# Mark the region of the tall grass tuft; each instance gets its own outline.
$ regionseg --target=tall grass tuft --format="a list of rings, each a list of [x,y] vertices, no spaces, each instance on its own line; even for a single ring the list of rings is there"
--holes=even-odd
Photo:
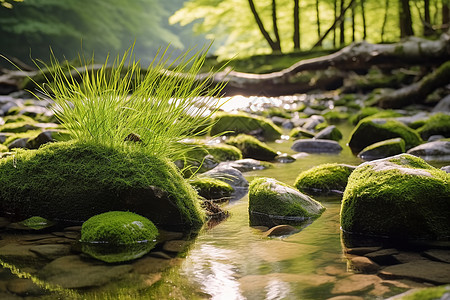
[[[201,80],[197,80],[196,76],[204,62],[206,55],[205,48],[197,52],[188,51],[172,60],[167,49],[159,51],[147,69],[143,69],[133,55],[132,47],[122,56],[117,56],[111,64],[107,60],[102,66],[80,59],[85,66],[81,69],[74,67],[68,63],[62,64],[53,56],[49,67],[51,71],[47,84],[40,86],[41,92],[54,101],[53,109],[57,117],[74,138],[83,142],[91,142],[113,147],[129,148],[130,151],[142,151],[150,155],[168,157],[174,160],[182,156],[185,151],[180,141],[189,136],[200,134],[208,128],[211,116],[217,109],[217,99],[212,95],[217,95],[223,86],[208,88],[212,75]]]

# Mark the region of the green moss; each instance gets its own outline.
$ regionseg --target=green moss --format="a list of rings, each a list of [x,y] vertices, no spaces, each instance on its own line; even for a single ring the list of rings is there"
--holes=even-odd
[[[319,131],[323,130],[324,129],[330,125],[326,122],[322,122],[322,123],[317,124],[315,128],[314,129],[314,130]]]
[[[261,115],[265,117],[271,117],[276,116],[288,119],[292,118],[291,117],[291,116],[285,109],[277,107],[271,107],[262,111]]]
[[[150,156],[127,149],[116,149],[93,144],[72,141],[68,142],[50,143],[37,150],[18,150],[14,157],[8,157],[0,160],[0,208],[2,212],[10,212],[21,218],[38,215],[50,219],[84,221],[93,215],[112,210],[132,210],[149,218],[157,224],[162,224],[167,227],[181,227],[186,230],[197,228],[203,224],[204,218],[195,190],[184,180],[174,165],[166,159]],[[169,216],[181,223],[175,224],[167,223]],[[163,198],[168,198],[172,204],[168,207],[163,207],[168,202],[162,202]]]
[[[8,116],[2,117],[6,124],[7,123],[21,122],[25,122],[31,124],[36,123],[36,121],[32,118],[28,116],[22,115],[10,115],[12,116]]]
[[[110,211],[92,217],[83,223],[81,233],[81,242],[98,243],[106,243],[114,245],[125,245],[156,240],[158,233],[158,231],[155,225],[148,219],[132,212],[116,211]]]
[[[207,150],[209,154],[213,155],[218,161],[232,161],[242,159],[242,153],[237,147],[225,144],[215,144],[211,145],[205,145],[205,149]]]
[[[380,109],[376,107],[363,107],[359,112],[351,117],[350,118],[349,120],[352,124],[356,125],[359,121],[367,117],[375,114],[381,111],[380,110]]]
[[[264,213],[277,216],[289,216],[309,218],[318,217],[324,210],[321,204],[305,195],[295,193],[293,188],[288,185],[271,178],[263,178],[255,178],[250,184],[249,189],[249,213],[255,212]]]
[[[442,135],[446,137],[450,137],[450,114],[438,113],[429,118],[424,124],[424,125],[417,130],[421,137],[426,141],[430,136],[435,135]]]
[[[317,166],[305,171],[301,172],[295,181],[294,185],[299,191],[316,194],[335,192],[343,192],[347,184],[348,178],[354,169],[354,167],[341,164],[334,163],[330,164],[324,164]]]
[[[0,153],[3,152],[8,152],[9,150],[9,149],[6,145],[0,144]]]
[[[7,145],[11,144],[13,142],[18,139],[25,138],[31,138],[35,137],[41,133],[43,131],[40,129],[36,130],[32,130],[24,132],[18,133],[13,134],[8,136],[5,141],[4,144]]]
[[[363,159],[369,160],[387,157],[403,153],[405,152],[405,141],[400,138],[391,139],[375,143],[364,148],[357,156]]]
[[[250,158],[267,161],[273,160],[276,156],[277,152],[264,143],[252,136],[244,134],[241,134],[234,137],[229,138],[226,142],[228,144],[237,147],[241,151],[244,158]]]
[[[54,223],[44,218],[38,216],[34,216],[20,222],[21,225],[28,227],[35,230],[39,230],[53,225]]]
[[[315,134],[314,133],[298,127],[297,127],[295,128],[294,128],[290,131],[289,136],[295,138],[313,138]]]
[[[407,154],[402,154],[389,158],[365,163],[356,168],[350,176],[343,197],[341,212],[341,226],[346,232],[406,239],[424,238],[431,239],[448,238],[450,234],[450,183],[450,175],[443,171],[433,167],[420,158]]]
[[[227,132],[226,134],[236,134],[245,133],[247,134],[253,131],[260,131],[265,140],[272,141],[277,139],[281,137],[282,130],[277,126],[270,120],[262,117],[250,115],[245,113],[237,113],[235,114],[220,112],[215,115],[214,119],[214,123],[210,129],[210,135],[212,136],[220,134]]]
[[[358,124],[353,130],[348,145],[355,154],[360,152],[361,150],[370,145],[381,141],[399,137],[403,139],[407,150],[422,143],[422,140],[416,131],[413,130],[402,123],[395,120],[387,119],[364,119],[358,123]]]
[[[226,197],[230,197],[234,190],[229,184],[221,180],[213,178],[205,177],[195,177],[189,181],[192,186],[196,189],[199,195],[207,199],[217,199]]]
[[[0,132],[7,132],[18,133],[27,132],[27,131],[39,129],[39,127],[34,126],[32,122],[30,125],[30,123],[22,121],[23,122],[19,122],[5,123],[4,125],[0,126]]]
[[[322,114],[323,117],[330,123],[338,123],[342,121],[346,120],[349,118],[350,114],[346,112],[339,111],[335,109],[331,110],[330,110]]]
[[[428,300],[445,299],[441,297],[445,294],[450,292],[450,285],[445,285],[447,286],[443,286],[431,287],[417,290],[407,294],[401,297],[395,299],[402,300]]]

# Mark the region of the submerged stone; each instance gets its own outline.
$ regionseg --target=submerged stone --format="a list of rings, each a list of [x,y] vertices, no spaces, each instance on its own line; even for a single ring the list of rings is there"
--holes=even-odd
[[[357,156],[362,159],[367,161],[368,160],[372,160],[379,159],[400,154],[405,152],[405,141],[401,138],[394,138],[375,143],[364,148]]]
[[[398,121],[390,119],[365,119],[360,121],[351,134],[350,140],[348,144],[353,153],[357,154],[366,147],[375,143],[378,142],[394,138],[402,138],[405,142],[406,149],[409,149],[422,143],[420,136],[412,129]]]
[[[179,173],[174,164],[166,160],[135,152],[124,151],[103,146],[76,142],[49,143],[37,150],[20,150],[14,155],[0,160],[0,208],[2,212],[10,214],[18,220],[37,215],[48,219],[80,223],[95,215],[112,210],[134,212],[150,219],[159,227],[186,231],[198,228],[203,224],[205,217],[195,191]]]
[[[352,233],[403,239],[437,239],[448,238],[450,234],[450,190],[449,175],[443,171],[433,167],[420,158],[407,154],[401,154],[389,158],[363,163],[354,170],[350,176],[344,193],[341,210],[341,228],[348,233]]]
[[[291,147],[291,149],[298,152],[315,153],[338,153],[342,151],[342,148],[337,141],[329,140],[305,139],[304,139],[295,141]]]
[[[355,168],[354,166],[334,163],[332,164],[324,164],[317,166],[305,171],[301,172],[297,178],[294,185],[300,191],[312,194],[322,194],[335,193],[342,194],[344,191],[347,184],[348,178]]]
[[[257,226],[261,225],[270,227],[282,224],[301,224],[305,222],[319,217],[325,209],[321,204],[308,196],[283,183],[271,178],[257,178],[252,181],[249,188],[249,204],[250,226]]]
[[[334,125],[332,125],[325,128],[319,132],[313,137],[316,139],[322,139],[338,141],[342,139],[342,134],[338,128]]]

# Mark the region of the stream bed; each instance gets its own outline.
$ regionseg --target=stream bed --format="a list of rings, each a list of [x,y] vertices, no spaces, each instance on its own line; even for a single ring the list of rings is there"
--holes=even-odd
[[[151,252],[136,260],[122,263],[107,264],[89,257],[81,251],[79,241],[80,227],[59,228],[37,233],[14,230],[6,219],[1,219],[0,262],[3,267],[0,271],[0,299],[231,299],[385,299],[413,288],[435,286],[443,279],[430,280],[412,276],[380,276],[380,272],[359,271],[351,262],[356,257],[364,257],[364,253],[379,253],[372,259],[379,262],[381,268],[394,264],[390,259],[394,258],[400,263],[415,261],[436,263],[434,257],[423,253],[450,253],[448,244],[424,244],[412,248],[380,244],[372,245],[367,244],[353,252],[346,249],[339,221],[341,196],[313,197],[326,207],[326,211],[316,220],[296,233],[287,236],[267,237],[261,229],[249,227],[248,196],[222,205],[230,214],[227,219],[210,227],[206,226],[195,236],[186,237],[174,232],[163,232],[160,242]],[[291,186],[300,172],[323,163],[344,163],[358,166],[362,161],[353,155],[346,145],[352,126],[341,123],[338,127],[345,136],[340,143],[344,150],[339,154],[309,154],[291,163],[276,163],[273,168],[243,173],[249,182],[255,177],[272,177]],[[281,152],[292,154],[292,140],[283,140],[269,145]]]

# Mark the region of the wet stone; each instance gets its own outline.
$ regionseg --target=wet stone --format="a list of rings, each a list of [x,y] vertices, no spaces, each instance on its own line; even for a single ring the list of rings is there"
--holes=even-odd
[[[0,292],[0,299],[5,300],[22,300],[23,298],[19,296],[4,292]]]
[[[425,260],[421,260],[408,263],[389,266],[380,271],[379,275],[385,278],[405,278],[409,279],[429,282],[435,284],[444,284],[450,282],[450,264],[444,263]]]
[[[41,288],[37,285],[33,283],[31,279],[20,278],[16,278],[9,281],[8,280],[7,287],[8,291],[17,295],[22,296],[37,296],[45,294],[45,290]]]
[[[350,293],[367,291],[373,288],[374,284],[378,283],[382,280],[378,276],[372,275],[355,274],[345,278],[336,282],[334,287],[331,292],[333,294],[345,294]]]
[[[288,225],[280,225],[273,227],[268,230],[265,232],[264,232],[263,236],[269,237],[270,236],[280,236],[292,234],[299,231],[298,229],[292,226]]]
[[[169,268],[179,264],[183,261],[179,258],[169,259],[171,260],[161,258],[151,257],[145,257],[136,261],[132,264],[134,272],[140,274],[145,274],[158,273],[163,271]]]
[[[30,248],[30,251],[37,254],[39,256],[49,260],[53,260],[62,256],[69,255],[70,253],[70,249],[71,249],[70,245],[58,244],[49,244],[45,245],[40,245],[34,246]]]
[[[415,261],[420,260],[424,260],[425,258],[418,253],[416,252],[401,252],[398,254],[392,256],[400,263],[406,263]]]
[[[349,264],[352,269],[360,272],[369,274],[370,273],[377,273],[380,268],[380,266],[368,258],[366,257],[361,256],[357,256],[350,259]]]
[[[163,248],[164,251],[173,252],[179,253],[185,250],[188,244],[188,242],[184,240],[172,240],[164,243]]]
[[[380,265],[390,265],[397,264],[400,262],[393,256],[399,254],[399,251],[395,249],[384,249],[378,251],[372,252],[365,255],[368,258]]]
[[[153,251],[155,252],[150,252],[148,255],[153,257],[165,259],[171,259],[173,258],[166,253],[161,251]]]
[[[79,256],[75,255],[71,255],[56,259],[44,267],[39,273],[40,277],[51,284],[55,284],[60,286],[63,288],[84,288],[104,285],[109,282],[120,278],[131,271],[132,267],[129,265],[114,265],[110,266],[94,262],[85,261]]]
[[[181,232],[177,232],[167,231],[160,229],[159,230],[159,234],[158,239],[163,241],[170,240],[175,240],[180,239],[183,237],[183,233]]]
[[[449,250],[431,249],[432,250],[425,251],[424,254],[427,257],[433,260],[442,261],[440,262],[450,263],[450,252]],[[449,281],[450,283],[450,278]]]
[[[355,248],[346,248],[345,251],[346,253],[356,255],[365,255],[372,252],[375,252],[381,249],[381,247],[359,247]]]
[[[297,160],[292,156],[285,153],[281,153],[283,154],[280,154],[275,157],[275,161],[276,161],[280,163],[291,163]]]

